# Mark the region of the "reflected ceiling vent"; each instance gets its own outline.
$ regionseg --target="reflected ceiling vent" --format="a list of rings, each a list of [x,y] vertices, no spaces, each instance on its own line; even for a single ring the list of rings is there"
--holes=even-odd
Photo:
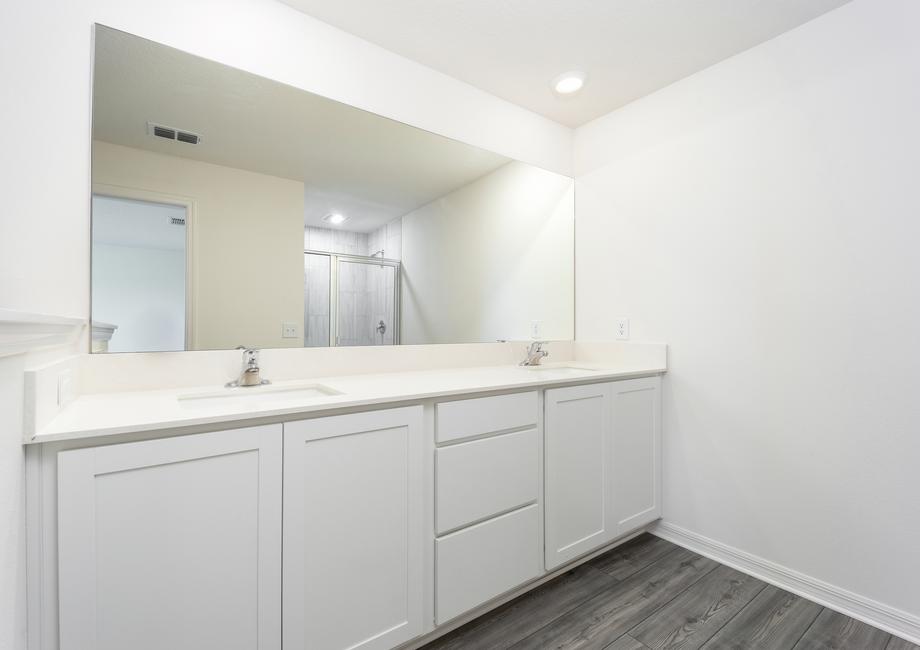
[[[186,219],[182,217],[170,217],[169,221],[171,225],[184,226],[186,225]]]
[[[201,136],[192,132],[180,130],[173,127],[147,122],[147,131],[148,135],[166,139],[196,145],[201,143]]]

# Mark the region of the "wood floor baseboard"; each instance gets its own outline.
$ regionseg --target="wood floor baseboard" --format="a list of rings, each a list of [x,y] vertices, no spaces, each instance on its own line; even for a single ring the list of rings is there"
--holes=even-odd
[[[665,522],[660,522],[648,530],[649,532],[668,541],[755,577],[763,581],[813,601],[828,608],[888,632],[916,644],[920,644],[920,618],[908,613],[851,592],[675,525]]]

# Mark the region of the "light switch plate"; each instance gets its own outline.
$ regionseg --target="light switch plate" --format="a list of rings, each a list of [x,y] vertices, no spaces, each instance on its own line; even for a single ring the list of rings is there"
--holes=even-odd
[[[288,322],[282,322],[282,338],[299,338],[298,330],[298,326],[296,323]]]
[[[629,318],[624,317],[615,318],[615,337],[619,340],[628,340],[630,336]]]

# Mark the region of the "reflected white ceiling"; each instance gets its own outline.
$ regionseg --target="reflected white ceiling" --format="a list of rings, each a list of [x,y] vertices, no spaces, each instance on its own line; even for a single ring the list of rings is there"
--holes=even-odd
[[[508,163],[509,158],[434,134],[273,81],[109,28],[96,29],[96,64],[94,72],[94,139],[300,181],[305,183],[305,224],[328,227],[321,217],[339,211],[350,218],[341,228],[365,233],[414,210]],[[148,136],[147,121],[201,134],[202,144],[191,145]]]
[[[689,75],[783,33],[844,4],[850,0],[282,0],[303,12],[397,53],[564,124],[576,127]],[[559,75],[577,68],[589,75],[584,89],[574,97],[564,98],[554,95],[550,82]]]

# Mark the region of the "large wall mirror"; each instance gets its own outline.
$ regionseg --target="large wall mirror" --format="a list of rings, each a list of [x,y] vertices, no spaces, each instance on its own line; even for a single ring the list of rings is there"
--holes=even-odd
[[[504,339],[572,339],[574,334],[574,184],[573,179],[119,31],[96,25],[92,141],[92,350],[115,352],[219,349],[238,347],[303,347],[486,342]]]

